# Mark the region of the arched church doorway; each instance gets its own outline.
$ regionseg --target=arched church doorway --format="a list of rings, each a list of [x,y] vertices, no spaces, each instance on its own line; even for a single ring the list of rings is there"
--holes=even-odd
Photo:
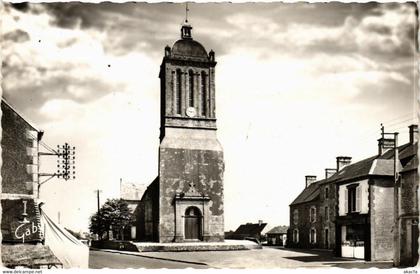
[[[201,214],[200,210],[196,207],[190,207],[186,209],[185,214],[185,239],[188,240],[201,240]]]

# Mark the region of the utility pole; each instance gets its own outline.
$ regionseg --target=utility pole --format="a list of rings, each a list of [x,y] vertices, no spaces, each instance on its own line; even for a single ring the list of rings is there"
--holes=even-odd
[[[100,192],[102,192],[102,190],[98,189],[94,191],[97,193],[97,211],[99,215],[100,207]]]
[[[75,179],[75,148],[74,146],[72,147],[66,142],[63,146],[57,145],[57,150],[51,149],[51,152],[38,152],[38,184],[37,195],[40,199],[40,189],[42,185],[55,177],[62,179],[67,180]],[[53,156],[57,157],[57,172],[53,173],[39,173],[40,156]],[[47,179],[41,182],[39,177],[48,177]],[[42,136],[37,138],[40,142]]]
[[[97,196],[97,212],[98,222],[101,222],[100,213],[100,193],[103,191],[99,189],[97,189],[93,192],[96,192]],[[96,239],[98,240],[102,238],[102,236],[97,233],[97,237]]]

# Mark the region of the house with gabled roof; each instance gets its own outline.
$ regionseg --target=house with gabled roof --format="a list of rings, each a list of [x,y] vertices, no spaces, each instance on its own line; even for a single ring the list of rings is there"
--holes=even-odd
[[[403,172],[409,168],[407,157],[413,149],[410,143],[405,144],[398,147],[398,160],[394,162],[394,149],[385,150],[382,138],[378,141],[378,154],[350,165],[333,175],[330,179],[337,185],[338,197],[338,203],[336,223],[336,247],[335,252],[337,256],[357,258],[373,261],[393,260],[396,250],[400,249],[399,243],[395,241],[398,224],[396,217],[397,208],[402,206],[395,199],[395,172]],[[411,200],[406,203],[412,206],[417,204]],[[411,179],[412,183],[416,181]]]
[[[261,233],[264,229],[266,227],[267,223],[263,223],[261,220],[257,223],[248,223],[240,225],[230,236],[229,238],[232,239],[236,239],[240,240],[249,238],[256,239],[259,241],[261,240]]]
[[[287,247],[310,248],[318,247],[317,236],[317,231],[320,231],[320,223],[317,217],[317,213],[319,210],[320,199],[319,190],[319,186],[322,181],[316,181],[316,176],[308,175],[305,178],[305,188],[294,200],[289,206],[290,208],[290,223],[287,238],[289,239],[287,243]]]
[[[325,178],[317,181],[315,176],[309,175],[305,176],[305,187],[302,191],[289,206],[290,208],[290,224],[289,228],[287,246],[291,247],[306,248],[312,248],[333,249],[335,246],[335,212],[337,196],[336,191],[336,187],[332,180],[332,176],[339,170],[351,163],[351,157],[345,156],[338,156],[336,159],[336,168],[325,168]]]
[[[287,238],[287,236],[288,226],[282,225],[281,226],[277,226],[269,230],[266,234],[267,244],[270,245],[277,246],[281,246],[285,245]]]

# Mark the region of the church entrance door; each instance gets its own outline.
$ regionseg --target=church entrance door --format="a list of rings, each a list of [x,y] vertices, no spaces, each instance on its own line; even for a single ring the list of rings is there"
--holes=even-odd
[[[198,208],[194,207],[190,207],[186,209],[185,216],[185,239],[188,240],[200,240],[201,238],[201,216],[200,211]]]

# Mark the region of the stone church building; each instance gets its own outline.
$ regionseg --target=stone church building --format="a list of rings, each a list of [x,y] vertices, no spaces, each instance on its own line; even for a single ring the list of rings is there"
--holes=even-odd
[[[169,242],[200,241],[224,241],[223,175],[224,169],[223,151],[216,135],[215,94],[215,55],[213,51],[207,52],[205,48],[192,38],[192,28],[186,19],[181,29],[181,38],[172,47],[166,46],[164,50],[164,55],[160,69],[161,97],[159,163],[159,175],[148,187],[144,194],[136,211],[137,219],[137,240],[146,241]]]

